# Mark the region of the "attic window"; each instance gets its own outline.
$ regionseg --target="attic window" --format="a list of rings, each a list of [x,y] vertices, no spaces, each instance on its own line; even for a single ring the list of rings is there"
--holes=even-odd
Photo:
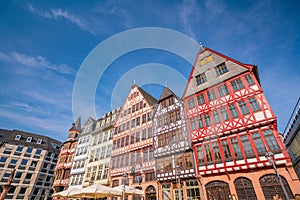
[[[196,76],[197,85],[203,84],[203,83],[207,82],[207,80],[205,74],[206,73],[203,73]]]
[[[15,140],[20,140],[21,139],[21,135],[16,135],[15,138]]]
[[[57,148],[59,146],[55,143],[52,144],[54,148]]]
[[[217,75],[218,76],[219,76],[227,72],[228,72],[228,70],[225,64],[226,63],[223,63],[219,65],[215,67],[215,68]]]
[[[26,142],[31,142],[32,141],[32,137],[28,137],[26,140]]]
[[[38,139],[37,142],[37,144],[41,144],[43,140],[42,139]]]

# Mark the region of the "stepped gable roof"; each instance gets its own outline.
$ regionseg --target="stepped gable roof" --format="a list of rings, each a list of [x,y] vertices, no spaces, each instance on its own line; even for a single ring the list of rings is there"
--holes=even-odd
[[[59,147],[60,149],[61,142],[52,138],[45,136],[27,132],[19,130],[10,130],[0,129],[0,138],[1,146],[5,144],[5,143],[9,144],[26,146],[30,146],[36,148],[42,149],[49,150],[53,152],[59,152]],[[32,140],[27,140],[30,136]],[[16,135],[19,135],[18,139],[17,139]]]
[[[158,101],[151,95],[144,90],[140,87],[138,87],[135,83],[133,86],[135,85],[146,100],[152,107],[153,105],[157,104]]]

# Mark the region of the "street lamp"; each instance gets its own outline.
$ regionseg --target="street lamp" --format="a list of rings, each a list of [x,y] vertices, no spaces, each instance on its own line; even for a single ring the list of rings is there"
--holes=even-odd
[[[289,197],[286,190],[284,186],[281,178],[279,174],[278,173],[277,168],[275,163],[274,154],[273,152],[266,152],[265,156],[270,164],[272,164],[273,167],[279,182],[281,186],[284,193],[286,199],[289,200]]]
[[[123,185],[122,198],[124,200],[125,200],[125,190],[126,184],[125,183],[128,177],[128,174],[126,173],[124,173],[122,179]]]
[[[178,192],[179,196],[179,200],[182,200],[181,188],[180,173],[180,166],[178,165],[176,165],[175,170],[176,174],[178,178],[179,190],[179,194]]]

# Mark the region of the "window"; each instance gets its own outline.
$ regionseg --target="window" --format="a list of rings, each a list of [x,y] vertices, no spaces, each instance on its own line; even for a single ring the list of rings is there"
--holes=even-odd
[[[140,132],[136,132],[136,138],[135,136],[136,141],[134,142],[140,142]]]
[[[231,80],[231,85],[234,91],[236,91],[244,88],[244,86],[240,78],[237,79],[232,81]]]
[[[202,115],[198,116],[198,128],[203,128],[204,127],[203,118],[202,120]]]
[[[32,141],[32,137],[27,137],[26,142],[31,142]]]
[[[31,179],[32,177],[32,173],[27,173],[25,177],[25,179]]]
[[[192,118],[191,120],[190,118],[190,123],[192,130],[196,130],[196,126],[194,118]]]
[[[238,199],[251,200],[257,200],[257,199],[254,188],[252,182],[248,178],[240,177],[234,181],[234,183],[237,193]]]
[[[259,155],[264,155],[266,151],[266,150],[260,135],[259,132],[255,132],[257,133],[253,133],[252,136],[253,140],[255,144],[256,150],[257,151]]]
[[[151,173],[146,173],[145,176],[145,181],[151,181],[155,180],[155,173],[153,172]]]
[[[21,164],[22,165],[26,166],[28,162],[28,160],[26,159],[22,159]]]
[[[285,195],[277,176],[274,174],[269,174],[262,176],[259,180],[260,184],[264,194],[265,199],[275,199],[273,198],[276,194],[279,195],[283,200],[285,196]],[[289,184],[284,177],[280,176],[283,184],[288,195],[289,199],[294,199],[293,194],[289,186]]]
[[[16,135],[15,138],[15,140],[20,140],[21,139],[21,135]]]
[[[43,139],[42,141],[42,139],[38,139],[37,142],[37,144],[42,144]]]
[[[209,91],[207,91],[208,100],[211,101],[215,99],[216,99],[216,95],[214,90],[213,89]]]
[[[209,114],[204,114],[204,118],[205,120],[206,126],[211,126],[211,119]]]
[[[236,108],[234,104],[230,104],[232,105],[229,105],[229,110],[232,118],[235,118],[239,116]]]
[[[206,103],[205,102],[204,94],[200,94],[196,97],[197,99],[198,105],[202,105]]]
[[[200,85],[208,81],[206,79],[205,73],[203,73],[201,74],[196,76],[196,79],[197,85]]]
[[[0,162],[1,163],[5,163],[7,159],[7,157],[1,157]]]
[[[18,152],[22,152],[23,148],[24,147],[18,146],[16,150]]]
[[[260,107],[255,98],[256,97],[251,97],[253,98],[249,98],[248,101],[253,112],[260,110]]]
[[[243,115],[249,114],[249,110],[245,102],[246,101],[242,101],[238,103]]]
[[[26,153],[32,153],[33,148],[32,147],[28,147]]]
[[[148,138],[152,138],[152,127],[149,127],[148,130]]]
[[[215,67],[215,70],[217,74],[217,76],[219,76],[227,72],[228,72],[228,70],[225,64],[226,63],[223,63]]]
[[[143,114],[142,117],[142,124],[146,122],[146,114]]]
[[[220,149],[218,143],[219,142],[213,142],[212,145],[214,154],[215,162],[217,162],[217,163],[222,161],[221,154],[220,153]]]
[[[37,149],[35,153],[36,155],[40,155],[42,151],[41,149]]]
[[[222,97],[228,94],[229,94],[229,92],[228,88],[226,84],[225,84],[223,85],[222,85],[217,88],[218,90],[219,95]]]
[[[147,133],[146,135],[146,129],[145,129],[143,130],[142,131],[142,140],[146,140],[147,136],[146,137]]]
[[[188,108],[194,108],[195,107],[195,103],[193,98],[192,98],[188,100]]]
[[[242,137],[241,135],[241,140],[244,150],[245,153],[247,157],[252,156],[254,156],[253,150],[250,143],[248,136],[249,135],[243,135]]]
[[[237,160],[243,158],[240,147],[238,142],[238,138],[236,137],[234,138],[232,138],[230,139],[234,153],[235,159]]]
[[[139,126],[140,124],[140,117],[137,117],[136,120],[136,126]]]
[[[225,121],[229,120],[229,117],[227,111],[225,107],[221,107],[223,108],[220,108],[221,116],[223,121]]]
[[[230,149],[228,144],[228,140],[226,139],[224,140],[222,140],[221,143],[224,154],[226,160],[230,160],[229,159],[231,160],[231,156]]]
[[[246,83],[247,81],[248,86],[255,84],[254,80],[253,80],[251,75],[249,74],[248,73],[245,77]]]
[[[10,163],[11,165],[15,165],[17,162],[17,160],[16,159],[12,159]]]
[[[268,145],[271,151],[273,151],[280,150],[280,149],[274,136],[273,132],[270,130],[264,130],[263,133],[267,142]]]
[[[204,144],[205,154],[206,159],[206,163],[208,163],[212,162],[212,158],[210,144],[208,143],[206,144]]]
[[[27,188],[22,187],[19,192],[19,194],[25,194]]]
[[[204,159],[203,146],[201,145],[202,146],[197,146],[197,148],[198,162],[199,166],[204,165]]]
[[[219,115],[217,110],[213,110],[215,111],[212,111],[213,119],[215,124],[221,123],[220,122],[220,120]]]
[[[22,172],[18,172],[20,171],[16,172],[15,177],[15,178],[20,179],[22,175]]]
[[[186,191],[187,199],[201,199],[200,195],[200,191],[198,183],[198,181],[194,180],[190,180],[185,182],[186,187]]]
[[[148,162],[148,149],[144,149],[143,154],[143,162]]]

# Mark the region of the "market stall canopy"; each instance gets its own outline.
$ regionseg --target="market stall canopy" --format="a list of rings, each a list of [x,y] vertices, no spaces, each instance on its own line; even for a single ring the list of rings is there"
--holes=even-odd
[[[128,187],[130,186],[125,186],[125,195],[142,195],[144,194],[143,190],[141,190],[136,188]],[[124,189],[124,185],[119,185],[121,186],[113,187],[115,188],[122,191],[122,193]]]
[[[66,190],[59,192],[53,194],[52,197],[68,197],[73,195],[79,191],[82,190],[82,187],[71,187],[73,188],[69,188]]]
[[[79,190],[72,195],[71,195],[67,197],[80,198],[98,198],[102,198],[110,196],[122,196],[122,191],[118,189],[112,188],[99,184],[95,184],[90,186],[80,189],[82,190]]]

